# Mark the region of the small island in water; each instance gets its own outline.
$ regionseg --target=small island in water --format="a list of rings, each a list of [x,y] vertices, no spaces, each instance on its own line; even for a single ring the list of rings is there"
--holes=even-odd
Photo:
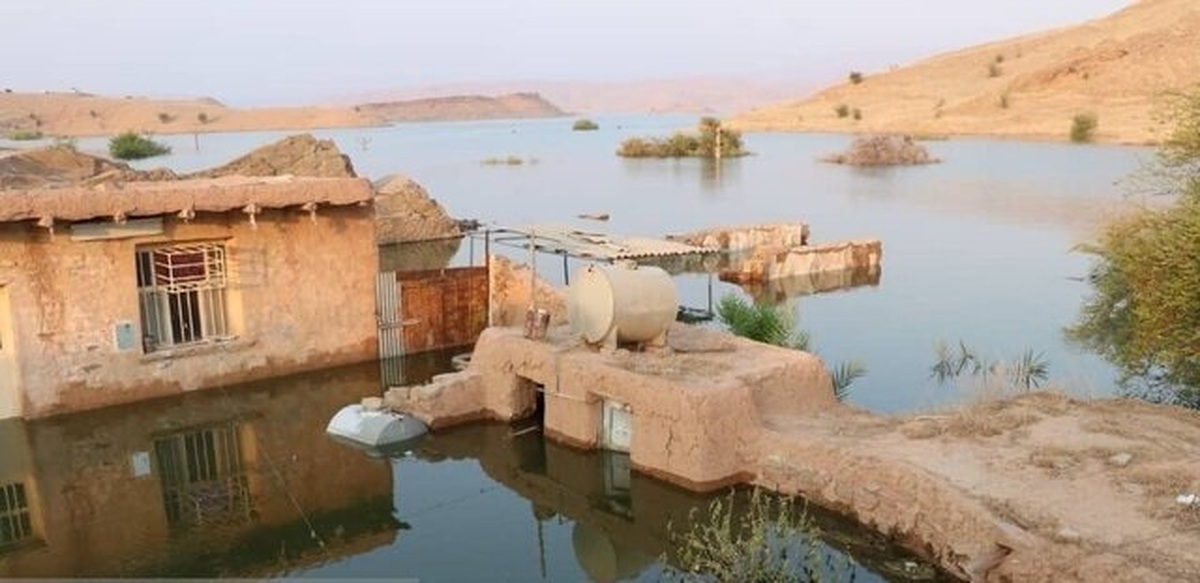
[[[710,158],[740,157],[748,154],[743,148],[740,132],[722,127],[720,119],[705,117],[700,120],[696,133],[677,132],[667,138],[647,138],[635,137],[624,140],[617,151],[617,155],[629,158],[682,158],[687,157]]]

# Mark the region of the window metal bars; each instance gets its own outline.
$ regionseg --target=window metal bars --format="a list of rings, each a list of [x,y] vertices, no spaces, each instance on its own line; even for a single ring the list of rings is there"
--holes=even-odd
[[[148,249],[137,252],[137,276],[144,351],[149,352],[164,348],[196,343],[229,335],[225,290],[227,281],[225,248],[220,244],[206,243]]]
[[[169,523],[174,527],[183,528],[205,524],[239,522],[249,518],[253,506],[241,452],[239,432],[235,425],[200,430],[156,440],[155,449],[162,481],[163,499]]]
[[[34,538],[33,526],[27,497],[24,484],[20,483],[11,483],[0,486],[0,552],[7,548],[16,546],[23,542]]]

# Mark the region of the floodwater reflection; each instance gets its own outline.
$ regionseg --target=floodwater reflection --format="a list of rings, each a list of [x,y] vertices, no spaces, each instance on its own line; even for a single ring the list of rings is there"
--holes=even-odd
[[[24,493],[16,524],[23,528],[0,537],[0,577],[93,577],[266,575],[327,559],[333,553],[358,552],[391,542],[400,524],[392,515],[392,476],[387,464],[352,455],[322,435],[332,411],[365,395],[378,393],[378,367],[374,365],[342,368],[34,422],[6,421],[0,426],[0,484],[18,484]],[[309,532],[325,533],[314,539]]]
[[[693,509],[705,509],[710,499],[631,471],[627,455],[579,451],[545,440],[537,432],[517,436],[506,424],[481,424],[431,434],[408,456],[381,460],[325,436],[325,423],[340,407],[381,391],[381,364],[368,363],[26,423],[6,420],[0,428],[0,577],[416,577],[422,580],[581,580],[656,579],[662,570],[661,557],[672,557],[669,523],[685,521]],[[847,549],[862,566],[857,580],[902,580],[909,557],[881,537],[830,514],[816,513],[832,548]],[[414,358],[402,364],[406,377],[415,383],[447,369],[445,354]],[[471,560],[456,559],[469,548]]]

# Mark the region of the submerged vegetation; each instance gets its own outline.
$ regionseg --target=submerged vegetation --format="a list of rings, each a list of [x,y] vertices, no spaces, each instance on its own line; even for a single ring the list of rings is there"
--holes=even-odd
[[[1015,358],[1007,360],[985,358],[960,340],[956,346],[950,346],[940,341],[935,348],[937,360],[931,367],[929,376],[941,384],[967,377],[974,379],[986,386],[994,386],[998,384],[1000,388],[1025,392],[1041,388],[1049,378],[1049,365],[1042,353],[1034,353],[1032,349],[1027,349]]]
[[[1145,209],[1107,224],[1097,243],[1081,248],[1096,257],[1088,276],[1093,295],[1084,303],[1079,320],[1067,331],[1072,339],[1104,356],[1121,370],[1121,385],[1127,393],[1155,401],[1200,408],[1200,290],[1200,188],[1200,85],[1190,92],[1171,96],[1166,109],[1166,118],[1175,121],[1174,130],[1163,143],[1151,171],[1158,180],[1157,191],[1177,198],[1172,205],[1162,209]]]
[[[702,519],[695,508],[691,511],[686,529],[677,530],[674,522],[668,525],[680,568],[668,568],[665,579],[690,582],[729,581],[772,583],[814,583],[853,580],[853,564],[849,558],[832,554],[820,539],[821,532],[804,508],[797,508],[794,499],[770,495],[757,488],[750,493],[748,507],[744,513],[734,512],[736,489],[727,496],[713,499]]]
[[[809,352],[811,339],[808,333],[798,328],[791,312],[777,306],[754,303],[734,294],[728,294],[721,298],[717,306],[717,318],[732,334],[762,343]],[[848,397],[854,381],[866,375],[868,370],[865,364],[856,360],[839,363],[831,371],[834,392],[839,401]]]
[[[535,164],[537,159],[531,157],[527,159],[519,156],[510,154],[510,155],[503,157],[492,157],[486,158],[480,161],[480,164],[490,166],[499,165],[516,166],[526,164]]]
[[[867,135],[856,138],[848,149],[843,153],[828,155],[821,160],[830,163],[857,166],[885,166],[930,164],[940,162],[940,160],[930,155],[927,149],[911,136],[905,135]]]
[[[8,133],[6,137],[10,140],[17,141],[26,141],[43,139],[44,135],[43,132],[36,130],[15,130]]]
[[[677,132],[667,138],[630,138],[622,142],[617,152],[619,156],[633,158],[679,158],[688,157],[711,158],[740,157],[748,154],[743,149],[742,140],[740,132],[724,128],[718,118],[706,117],[701,119],[696,133]]]
[[[125,160],[137,160],[171,153],[171,147],[134,132],[126,132],[111,138],[108,148],[111,155],[115,158]]]

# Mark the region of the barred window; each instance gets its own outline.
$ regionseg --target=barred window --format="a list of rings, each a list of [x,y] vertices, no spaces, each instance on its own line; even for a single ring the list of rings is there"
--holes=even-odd
[[[34,539],[34,535],[29,503],[24,484],[19,482],[0,485],[0,552],[15,548],[28,541]]]
[[[139,249],[136,254],[140,314],[144,348],[146,352],[218,339],[228,335],[228,321],[226,305],[227,269],[225,246],[219,243],[196,243],[189,244]]]
[[[201,525],[243,523],[250,519],[252,508],[251,497],[244,465],[238,426],[230,425],[192,431],[156,440],[154,444],[168,522],[172,527],[185,529]]]

